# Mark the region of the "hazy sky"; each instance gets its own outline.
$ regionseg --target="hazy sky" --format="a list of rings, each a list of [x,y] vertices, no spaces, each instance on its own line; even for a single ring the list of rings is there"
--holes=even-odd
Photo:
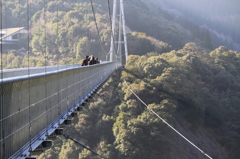
[[[232,15],[232,14],[236,15],[236,14],[240,15],[240,0],[158,0],[161,1],[170,2],[172,3],[179,4],[182,6],[186,7],[191,10],[195,10],[195,11],[203,14],[220,15]]]

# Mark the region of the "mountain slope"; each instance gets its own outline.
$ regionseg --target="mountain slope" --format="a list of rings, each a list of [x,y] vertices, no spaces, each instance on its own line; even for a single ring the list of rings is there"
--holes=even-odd
[[[139,1],[129,0],[131,1],[126,1],[125,6],[126,25],[133,31],[144,32],[149,36],[151,36],[157,39],[168,43],[174,47],[172,48],[181,48],[185,43],[189,41],[189,37],[187,31],[184,29],[179,25],[178,24],[168,20],[163,17],[164,16],[162,12],[158,10],[151,11],[148,6],[144,3],[140,1]]]
[[[78,140],[89,146],[103,156],[108,159],[116,158],[121,159],[133,159],[146,158],[150,159],[167,158],[171,159],[186,158],[204,159],[204,155],[174,132],[145,107],[141,103],[127,88],[123,81],[125,79],[133,91],[152,109],[181,133],[205,152],[212,157],[221,159],[228,158],[236,158],[239,156],[240,140],[239,130],[240,130],[239,116],[240,110],[240,87],[239,83],[240,79],[240,70],[238,67],[240,60],[239,52],[230,51],[225,47],[220,47],[208,53],[193,43],[188,43],[181,49],[177,51],[172,51],[162,54],[149,53],[143,56],[135,55],[130,55],[124,70],[118,71],[104,84],[102,88],[94,98],[93,102],[83,110],[70,128],[64,130]],[[83,159],[89,159],[97,157],[86,150],[80,150],[71,142],[64,140],[60,140],[55,143],[60,146],[44,153],[51,158],[58,158],[60,153],[64,159],[73,156]],[[46,158],[42,154],[40,158]]]
[[[240,34],[239,30],[240,26],[240,14],[239,10],[240,2],[237,0],[226,1],[222,0],[215,0],[211,1],[205,0],[201,1],[187,0],[151,0],[151,2],[172,14],[177,17],[181,16],[189,19],[200,26],[209,29],[212,37],[214,40],[217,46],[222,45],[229,47],[231,49],[240,51]]]

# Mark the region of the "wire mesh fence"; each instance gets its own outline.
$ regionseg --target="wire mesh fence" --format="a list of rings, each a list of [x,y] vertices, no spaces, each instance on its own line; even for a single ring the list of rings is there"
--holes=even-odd
[[[35,75],[28,78],[24,78],[18,77],[18,80],[3,79],[1,83],[1,107],[0,111],[1,136],[0,140],[1,150],[0,158],[8,158],[17,152],[17,157],[24,151],[20,149],[25,145],[25,149],[31,149],[31,144],[40,138],[36,138],[41,131],[45,129],[46,133],[49,125],[53,125],[59,121],[71,109],[75,106],[77,102],[84,98],[95,87],[101,83],[118,67],[118,63],[107,63],[85,67],[80,67],[70,68],[63,70],[55,71],[41,76]]]

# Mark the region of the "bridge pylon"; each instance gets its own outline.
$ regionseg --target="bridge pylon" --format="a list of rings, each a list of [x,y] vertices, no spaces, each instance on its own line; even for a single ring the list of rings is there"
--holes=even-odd
[[[118,0],[114,0],[113,5],[112,27],[111,38],[111,44],[109,53],[110,55],[110,61],[113,62],[114,60],[114,55],[116,55],[116,57],[120,57],[120,62],[122,59],[122,44],[124,44],[125,54],[125,59],[127,60],[128,55],[127,40],[126,26],[125,21],[124,9],[124,5],[123,0]],[[119,28],[119,32],[118,41],[116,42],[114,37],[115,35],[115,29],[114,29],[116,25],[116,21],[117,3],[119,7],[119,22],[118,20]],[[119,44],[118,45],[118,49],[116,53],[115,49],[115,43]],[[122,31],[123,33],[123,42],[122,39]],[[116,2],[118,1],[118,3]]]

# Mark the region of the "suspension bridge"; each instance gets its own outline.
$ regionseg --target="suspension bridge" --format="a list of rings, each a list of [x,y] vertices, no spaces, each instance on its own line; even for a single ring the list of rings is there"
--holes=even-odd
[[[50,18],[50,8],[44,0],[41,4],[43,9],[39,13],[39,23],[34,23],[32,16],[35,3],[26,1],[26,5],[19,1],[16,9],[3,0],[1,4],[1,82],[0,123],[0,159],[25,159],[36,158],[34,154],[40,153],[49,148],[52,143],[51,139],[62,133],[65,126],[71,123],[71,118],[77,115],[77,114],[101,85],[114,71],[122,66],[122,56],[126,59],[128,55],[124,13],[124,7],[123,0],[115,0],[112,2],[107,1],[106,5],[109,21],[107,25],[110,29],[109,47],[106,53],[103,51],[106,47],[100,37],[98,22],[94,3],[90,0],[88,7],[86,11],[91,20],[95,22],[95,27],[98,37],[94,36],[92,32],[77,31],[76,34],[81,34],[82,37],[85,36],[89,39],[85,44],[87,47],[86,54],[91,54],[95,56],[107,57],[98,64],[87,66],[82,66],[76,63],[65,65],[60,64],[58,56],[55,65],[48,65],[48,61],[53,49],[49,49],[48,43],[62,40],[48,32],[50,23],[47,19]],[[31,53],[35,50],[31,47],[39,42],[33,40],[34,28],[37,28],[41,21],[43,29],[43,49],[44,65],[40,67],[31,67],[31,59],[36,56]],[[10,57],[9,50],[16,50],[16,46],[22,46],[21,35],[27,33],[25,40],[25,46],[17,50],[17,54],[24,54],[27,66],[23,68],[5,69],[8,66],[14,65],[14,61],[9,62]],[[57,25],[52,31],[60,35],[60,22],[63,15],[62,7],[67,7],[67,1],[61,4],[56,0],[54,16]],[[19,18],[15,25],[10,19],[8,13],[10,9],[15,9],[16,17]],[[97,41],[98,44],[97,53],[95,53],[88,43]],[[55,42],[56,51],[60,52],[62,43]],[[70,61],[74,61],[77,56],[71,56]],[[18,26],[18,29],[7,29],[13,26]],[[124,48],[125,55],[121,54]],[[72,50],[77,52],[77,47]],[[25,13],[25,17],[20,13]],[[39,40],[41,38],[39,33]],[[20,29],[24,25],[25,27]]]

